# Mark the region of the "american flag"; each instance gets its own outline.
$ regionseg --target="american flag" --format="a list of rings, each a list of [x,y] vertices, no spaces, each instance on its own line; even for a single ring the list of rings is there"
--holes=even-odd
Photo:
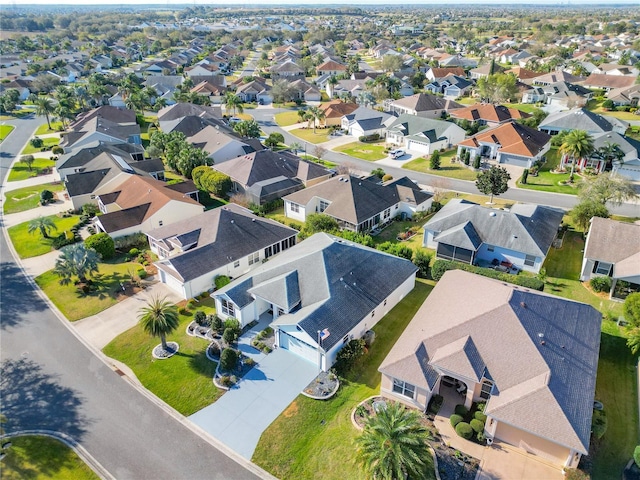
[[[330,334],[329,330],[326,328],[320,332],[320,339],[321,341],[327,338]]]

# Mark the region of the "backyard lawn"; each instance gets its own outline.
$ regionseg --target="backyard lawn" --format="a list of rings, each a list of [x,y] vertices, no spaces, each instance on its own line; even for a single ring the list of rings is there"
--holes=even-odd
[[[41,170],[53,168],[56,163],[48,158],[38,158],[36,157],[32,165],[30,171],[26,164],[19,162],[15,162],[8,175],[8,182],[25,180],[32,177],[36,177]]]
[[[315,134],[312,128],[299,128],[290,131],[289,133],[299,138],[304,141],[314,144],[322,143],[329,140],[329,130],[316,128]]]
[[[9,227],[7,231],[15,249],[20,258],[27,258],[34,257],[48,253],[52,250],[52,239],[43,238],[40,232],[28,233],[28,228],[29,222],[25,222]],[[50,232],[50,236],[54,237],[70,229],[79,221],[79,216],[72,216],[64,218],[54,215],[46,217],[52,219],[58,229]]]
[[[452,160],[456,157],[457,151],[455,148],[441,154],[441,168],[438,170],[432,170],[430,167],[430,160],[423,157],[413,160],[404,164],[402,168],[444,177],[454,178],[460,180],[475,181],[478,173],[474,170],[469,168],[461,162],[457,162],[453,163]]]
[[[58,145],[60,142],[60,138],[56,137],[49,137],[45,138],[42,138],[43,142],[43,146],[38,148],[32,146],[30,142],[21,153],[21,155],[31,154],[38,153],[42,151],[46,151],[51,149],[54,146]],[[46,150],[41,150],[44,148]]]
[[[204,339],[188,336],[185,329],[193,319],[191,311],[188,315],[180,315],[180,325],[174,333],[168,336],[167,340],[179,342],[179,352],[169,359],[163,360],[153,359],[151,353],[153,348],[160,343],[159,338],[148,335],[138,325],[120,335],[102,350],[106,355],[128,365],[146,388],[183,415],[188,416],[209,405],[219,398],[224,392],[214,386],[212,380],[217,364],[206,358],[205,351],[209,343]],[[202,310],[209,314],[214,313],[213,301],[210,297],[194,307],[194,311]],[[138,312],[131,312],[132,316]]]
[[[98,313],[114,305],[126,297],[118,295],[121,283],[126,283],[130,278],[128,272],[132,269],[135,273],[142,267],[140,263],[128,262],[124,263],[99,263],[99,271],[91,277],[95,290],[86,294],[79,290],[73,282],[67,285],[60,285],[58,276],[51,270],[44,273],[35,278],[37,284],[65,316],[70,321],[76,321]]]
[[[8,449],[6,457],[1,461],[2,480],[42,480],[55,478],[61,480],[96,480],[100,478],[82,461],[74,451],[56,439],[42,436],[24,436],[11,439],[12,446]]]
[[[562,185],[558,183],[564,181],[568,181],[570,176],[570,172],[562,173],[552,173],[552,171],[558,167],[560,160],[560,156],[557,147],[552,147],[546,155],[547,159],[546,163],[541,167],[537,176],[528,175],[527,184],[522,184],[520,180],[518,182],[518,188],[528,189],[533,190],[576,195],[578,192],[578,186],[581,181],[581,177],[576,174],[574,184],[572,185]]]
[[[521,111],[527,113],[533,113],[538,110],[541,110],[533,104],[513,103],[504,103],[501,105],[503,105],[509,108],[513,108]]]
[[[431,215],[418,223],[409,220],[403,221],[400,220],[394,221],[377,235],[372,237],[374,244],[377,245],[389,241],[396,243],[402,243],[402,245],[409,247],[414,251],[418,248],[422,248],[423,236],[423,230],[422,226],[431,218]],[[400,242],[397,239],[397,235],[402,232],[406,232],[410,227],[419,227],[418,233],[407,240]]]
[[[10,125],[0,125],[0,142],[2,142],[15,128],[14,126]]]
[[[376,370],[432,289],[433,283],[418,279],[413,291],[375,326],[376,338],[374,344],[356,368],[359,372],[347,380],[343,380],[338,394],[326,401],[312,400],[300,394],[262,435],[253,457],[252,461],[281,479],[365,479],[366,477],[354,460],[355,449],[353,442],[359,433],[353,426],[350,420],[351,412],[360,401],[379,393],[381,374]],[[425,458],[430,459],[428,453]]]
[[[640,118],[639,116],[635,114],[630,112],[614,111],[609,111],[602,107],[604,100],[598,101],[592,98],[588,103],[586,108],[591,111],[598,114],[603,115],[614,117],[626,121],[638,121]]]
[[[64,191],[64,185],[58,181],[53,183],[43,184],[35,186],[26,187],[5,192],[6,198],[3,209],[5,214],[10,214],[29,210],[39,206],[40,199],[40,195],[43,190],[48,190],[52,192],[57,192]]]
[[[368,161],[375,161],[383,159],[387,157],[387,155],[384,151],[386,147],[385,143],[370,143],[354,142],[335,148],[334,151],[343,153],[353,157]]]
[[[297,110],[291,110],[293,111],[282,112],[275,115],[275,120],[277,124],[281,127],[291,126],[299,122],[300,117],[298,115]]]

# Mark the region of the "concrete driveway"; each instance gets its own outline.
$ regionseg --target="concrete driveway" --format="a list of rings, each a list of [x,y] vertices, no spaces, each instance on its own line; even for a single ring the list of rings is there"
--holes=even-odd
[[[241,380],[237,386],[226,393],[215,403],[190,416],[189,419],[208,433],[247,459],[251,459],[262,433],[318,374],[318,366],[286,350],[277,349],[263,359]]]
[[[489,448],[485,448],[480,465],[480,470],[475,480],[560,480],[564,478],[560,467],[549,464],[539,458],[520,450],[500,442],[496,442]]]

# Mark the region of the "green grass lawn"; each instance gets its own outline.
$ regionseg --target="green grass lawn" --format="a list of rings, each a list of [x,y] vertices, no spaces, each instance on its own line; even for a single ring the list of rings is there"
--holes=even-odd
[[[377,245],[389,241],[396,243],[401,243],[406,246],[410,247],[414,251],[418,248],[422,248],[423,236],[423,231],[422,226],[432,217],[428,217],[419,223],[408,220],[404,221],[394,221],[376,236],[372,237],[374,244]],[[402,242],[397,241],[397,235],[401,232],[407,231],[411,227],[420,227],[418,233],[409,239]]]
[[[411,161],[404,164],[402,168],[435,175],[469,181],[475,181],[478,173],[474,170],[459,162],[451,163],[457,152],[456,148],[441,154],[441,168],[438,170],[432,170],[430,167],[430,160],[422,157]]]
[[[20,258],[28,258],[46,254],[52,250],[51,244],[52,240],[43,238],[39,231],[32,234],[28,233],[28,226],[29,222],[25,222],[8,228],[9,235],[14,247]],[[51,231],[50,235],[54,237],[68,230],[79,221],[79,216],[74,216],[63,218],[52,215],[47,218],[51,218],[57,226],[57,230]]]
[[[432,289],[432,283],[419,279],[413,291],[375,326],[376,339],[371,348],[359,364],[358,373],[343,381],[339,392],[329,400],[324,401],[312,400],[300,394],[262,435],[253,457],[252,461],[281,479],[345,479],[354,480],[367,478],[354,461],[355,453],[354,441],[359,433],[350,422],[351,412],[360,401],[379,393],[381,375],[377,370],[380,364]]]
[[[540,109],[533,104],[513,103],[504,103],[501,105],[503,105],[509,108],[513,108],[521,111],[526,113],[530,113],[531,114]]]
[[[387,155],[384,151],[386,147],[385,143],[365,143],[357,141],[335,148],[334,151],[343,153],[350,156],[368,161],[375,161],[383,159],[387,157]]]
[[[552,173],[552,171],[558,167],[560,160],[558,149],[554,147],[550,149],[546,156],[547,160],[540,170],[537,176],[528,175],[527,184],[523,184],[518,180],[518,188],[576,195],[578,192],[578,186],[581,181],[579,175],[575,175],[575,181],[573,185],[562,185],[558,182],[569,180],[570,173]]]
[[[2,142],[15,128],[14,126],[10,125],[0,125],[0,142]]]
[[[591,111],[601,115],[611,116],[625,121],[638,121],[640,116],[633,114],[635,113],[628,112],[610,111],[602,107],[604,100],[598,101],[592,98],[588,103],[586,108]]]
[[[40,194],[43,190],[48,190],[52,192],[59,192],[64,190],[64,185],[58,181],[53,183],[50,183],[13,190],[6,192],[6,198],[3,209],[5,214],[10,214],[29,210],[39,206]]]
[[[128,365],[145,387],[186,417],[194,413],[217,400],[224,393],[213,385],[212,379],[215,372],[216,364],[206,358],[205,351],[208,345],[207,340],[186,335],[185,331],[187,326],[194,318],[190,316],[181,315],[180,327],[172,334],[168,336],[167,340],[178,342],[180,347],[177,354],[166,360],[157,360],[152,358],[151,353],[153,348],[160,343],[158,337],[152,337],[146,333],[137,325],[115,339],[102,350],[105,354]],[[213,299],[209,298],[201,301],[195,309],[204,310],[207,314],[214,313]]]
[[[72,283],[68,285],[60,285],[59,277],[50,270],[36,277],[35,281],[49,298],[70,321],[75,321],[98,313],[118,303],[119,299],[117,295],[120,291],[120,283],[128,281],[128,270],[136,271],[141,268],[140,264],[132,262],[124,263],[100,263],[98,272],[91,277],[94,283],[95,291],[86,294],[81,291]]]
[[[477,103],[478,103],[477,99],[472,97],[463,97],[455,100],[456,103],[458,103],[462,105],[473,105]]]
[[[21,153],[21,155],[32,154],[41,152],[43,147],[45,149],[44,151],[50,150],[54,146],[58,145],[60,142],[60,138],[56,137],[50,137],[46,138],[43,138],[43,146],[39,148],[35,148],[29,143],[24,149]]]
[[[55,162],[47,158],[35,158],[30,171],[25,164],[18,162],[15,163],[9,173],[8,182],[25,180],[32,177],[36,177],[40,171],[54,167]]]
[[[47,479],[72,480],[96,480],[100,478],[82,461],[74,451],[56,439],[40,436],[25,436],[11,439],[12,446],[8,449],[6,457],[0,462],[3,480],[43,480]]]
[[[304,227],[304,222],[299,221],[291,218],[286,217],[284,213],[284,206],[266,214],[266,217],[284,224],[287,225],[298,225],[301,229],[303,225]]]
[[[297,137],[306,142],[316,144],[325,142],[329,140],[329,129],[316,129],[315,134],[312,128],[308,129],[304,128],[299,128],[290,131],[291,134]]]
[[[39,126],[37,130],[35,131],[34,136],[44,135],[45,134],[58,133],[63,127],[62,122],[51,122],[51,129],[49,129],[49,127],[47,123],[45,123]]]
[[[277,124],[281,127],[289,126],[294,124],[299,123],[299,117],[297,113],[297,109],[292,111],[282,112],[275,115],[275,120]]]

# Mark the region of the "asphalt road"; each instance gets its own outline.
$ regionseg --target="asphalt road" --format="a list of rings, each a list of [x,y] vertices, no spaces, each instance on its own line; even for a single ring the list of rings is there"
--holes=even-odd
[[[260,477],[214,447],[186,426],[189,422],[174,416],[120,377],[79,340],[49,307],[48,303],[37,293],[14,261],[3,233],[0,237],[0,358],[3,366],[0,387],[2,413],[7,417],[6,432],[28,429],[43,429],[66,433],[78,442],[117,479],[251,479]],[[9,122],[18,126],[0,146],[0,180],[4,180],[12,159],[19,151],[42,120],[34,118]]]
[[[384,171],[396,178],[403,176],[407,176],[420,184],[463,193],[480,194],[473,182],[454,179],[412,171],[406,169],[384,166]],[[512,188],[500,196],[500,198],[526,203],[534,203],[569,210],[577,203],[577,196]],[[266,133],[278,132],[283,134],[286,145],[296,142],[306,147],[308,153],[313,154],[314,145],[303,141],[278,127],[274,119],[274,115],[285,110],[279,109],[258,108],[249,112],[256,120]],[[369,172],[376,166],[370,162],[354,158],[344,154],[327,150],[322,159],[341,164],[347,162],[358,170]],[[615,214],[632,217],[640,217],[640,205],[636,203],[626,203],[620,206],[608,205],[609,211]]]

